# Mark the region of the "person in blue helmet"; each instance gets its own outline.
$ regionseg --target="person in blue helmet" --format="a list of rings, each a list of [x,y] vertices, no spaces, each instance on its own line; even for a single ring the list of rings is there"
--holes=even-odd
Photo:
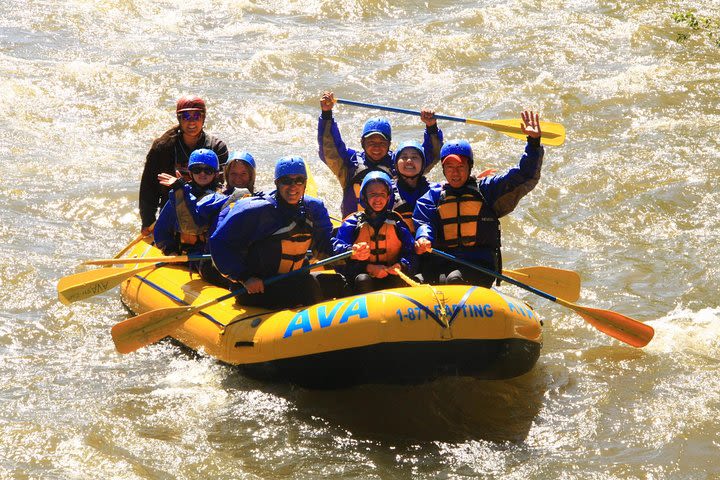
[[[232,151],[224,168],[225,185],[222,190],[206,196],[198,201],[195,207],[197,222],[208,227],[206,234],[208,238],[213,234],[218,224],[227,214],[232,207],[239,199],[247,197],[253,194],[256,175],[256,163],[254,157],[247,151]],[[203,260],[192,265],[197,269],[204,280],[224,288],[230,288],[228,280],[220,274],[211,260]],[[209,253],[209,246],[206,242],[203,253]],[[194,196],[189,199],[192,208]]]
[[[544,151],[540,143],[541,132],[538,114],[527,110],[521,114],[521,130],[528,137],[525,151],[518,165],[502,175],[485,176],[479,180],[470,175],[474,162],[474,155],[470,145],[466,140],[452,141],[444,144],[441,153],[443,172],[447,182],[438,187],[432,188],[418,200],[412,217],[416,225],[415,248],[417,255],[425,254],[435,247],[467,261],[498,272],[502,269],[500,219],[514,210],[521,198],[533,189],[539,181]],[[423,279],[430,283],[468,283],[481,286],[490,287],[494,279],[473,269],[434,256],[423,262]]]
[[[412,140],[401,142],[393,156],[393,162],[398,176],[393,182],[395,193],[394,211],[398,213],[403,219],[411,234],[415,235],[415,227],[412,217],[417,200],[425,194],[432,186],[437,187],[437,183],[430,184],[424,175],[426,164],[426,158],[422,145],[417,141]]]
[[[149,235],[151,225],[155,222],[157,213],[168,201],[169,189],[158,182],[158,176],[163,173],[173,176],[177,170],[182,173],[186,181],[190,180],[187,168],[189,157],[194,150],[204,148],[212,150],[216,153],[221,167],[228,159],[228,150],[226,144],[216,136],[204,130],[207,109],[204,99],[194,95],[183,95],[176,101],[176,117],[178,123],[154,140],[146,158],[139,190],[139,210],[141,218],[141,231],[143,235]]]
[[[160,184],[166,186],[170,189],[169,199],[161,211],[153,231],[155,243],[166,255],[194,253],[201,253],[207,240],[207,224],[199,220],[196,214],[196,205],[198,200],[215,193],[219,186],[218,176],[219,166],[218,158],[214,151],[207,149],[200,149],[192,152],[189,159],[188,168],[191,178],[191,182],[186,182],[181,175],[175,176],[163,173],[157,176]]]
[[[275,180],[276,190],[266,194],[261,193],[238,201],[219,224],[210,238],[210,250],[215,267],[234,284],[243,286],[248,292],[237,297],[238,304],[271,308],[285,308],[316,303],[322,299],[322,292],[316,279],[308,273],[290,277],[266,286],[262,279],[300,269],[307,264],[306,253],[310,248],[318,259],[327,256],[332,252],[331,237],[332,225],[326,208],[321,200],[305,195],[307,172],[304,160],[297,156],[288,156],[278,160],[275,167]]]
[[[370,171],[382,171],[395,178],[396,173],[392,160],[390,145],[392,138],[391,126],[388,120],[382,117],[371,118],[364,125],[361,137],[362,152],[347,148],[340,134],[338,126],[334,119],[332,110],[335,102],[334,93],[325,91],[321,98],[321,114],[318,125],[319,157],[331,170],[337,178],[343,190],[341,209],[342,216],[346,217],[359,209],[358,196],[362,180]],[[439,154],[443,139],[442,133],[439,129],[433,111],[429,109],[422,109],[421,120],[426,126],[423,144],[423,148],[426,158],[432,159],[427,166],[426,172],[439,161]]]
[[[353,253],[343,272],[349,284],[355,293],[365,293],[377,290],[405,286],[404,281],[397,276],[397,269],[401,270],[406,274],[414,274],[415,256],[413,250],[413,238],[400,215],[393,211],[393,197],[392,180],[386,173],[374,171],[368,174],[362,181],[359,200],[364,209],[345,218],[332,242],[335,254],[351,250]]]
[[[230,156],[224,168],[225,185],[222,191],[209,195],[197,202],[196,212],[200,220],[209,226],[209,236],[213,233],[217,225],[237,200],[244,198],[253,194],[256,175],[256,163],[254,158],[249,152],[241,151],[233,151]]]

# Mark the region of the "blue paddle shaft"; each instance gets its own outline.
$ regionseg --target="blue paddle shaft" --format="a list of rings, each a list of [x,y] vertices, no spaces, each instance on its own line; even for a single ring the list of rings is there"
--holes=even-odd
[[[338,98],[336,101],[337,103],[350,105],[393,112],[420,116],[421,112],[419,111],[399,108],[380,105],[361,102]],[[467,119],[459,117],[450,116],[435,114],[434,118],[443,120],[447,120],[466,123]]]

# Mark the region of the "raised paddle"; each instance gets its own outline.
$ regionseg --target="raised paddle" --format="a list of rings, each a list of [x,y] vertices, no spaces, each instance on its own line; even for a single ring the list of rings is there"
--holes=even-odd
[[[116,254],[114,258],[120,258],[135,245],[147,236],[149,236],[141,233],[136,237],[125,247],[121,251]],[[155,222],[153,222],[149,227],[149,231],[152,232],[154,228]]]
[[[162,263],[146,265],[135,268],[105,268],[86,271],[66,276],[60,279],[57,286],[59,300],[65,305],[103,293],[113,288],[134,275],[142,271],[161,266],[164,264]]]
[[[317,197],[318,193],[317,186],[313,175],[310,169],[306,166],[307,175],[306,194],[312,197]],[[330,216],[331,221],[334,228],[339,227],[342,221],[332,216]]]
[[[477,270],[510,283],[575,311],[583,318],[597,329],[610,336],[635,347],[642,347],[648,344],[654,335],[654,329],[650,326],[614,311],[593,308],[580,306],[549,294],[506,276],[464,260],[436,249],[432,249],[431,253]]]
[[[520,119],[516,119],[496,120],[490,121],[436,114],[435,118],[439,119],[459,122],[482,126],[489,128],[511,137],[525,140],[527,135],[523,133],[520,127]],[[565,140],[565,128],[562,124],[551,122],[541,121],[540,126],[542,143],[551,146],[559,146],[563,144]],[[361,107],[419,116],[422,115],[420,111],[399,108],[367,103],[337,98],[336,103],[344,104]]]
[[[307,178],[305,194],[313,197],[317,198],[318,194],[317,185],[314,179],[314,177],[310,169],[306,163],[306,168]]]
[[[148,345],[156,342],[169,335],[194,314],[206,308],[246,292],[244,288],[196,306],[189,305],[163,308],[150,311],[123,321],[112,327],[111,331],[113,340],[119,353],[129,353]],[[294,271],[263,280],[264,284],[268,285],[283,279],[306,272],[313,268],[328,265],[351,256],[352,251],[348,251]]]
[[[157,257],[149,257],[113,259],[100,259],[83,262],[83,265],[117,265],[143,263],[157,263],[161,262],[166,263],[176,263],[209,259],[211,258],[211,254],[201,254],[199,255],[165,256]]]

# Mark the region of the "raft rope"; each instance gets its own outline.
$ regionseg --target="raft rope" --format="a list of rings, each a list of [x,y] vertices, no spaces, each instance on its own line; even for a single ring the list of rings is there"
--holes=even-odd
[[[402,272],[400,268],[396,268],[395,271],[400,278],[404,281],[410,286],[414,287],[418,287],[427,286],[430,290],[440,308],[440,312],[439,317],[445,328],[449,328],[450,325],[447,319],[446,305],[444,300],[436,289],[432,286],[428,284],[422,284],[412,279]]]

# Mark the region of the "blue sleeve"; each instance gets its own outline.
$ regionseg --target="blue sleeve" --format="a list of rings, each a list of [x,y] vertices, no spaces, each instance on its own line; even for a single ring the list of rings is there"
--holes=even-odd
[[[426,160],[426,166],[424,170],[424,175],[427,175],[428,172],[437,165],[440,160],[440,152],[444,142],[443,133],[436,125],[435,128],[427,127],[424,133],[423,148]]]
[[[196,209],[198,220],[204,224],[210,224],[216,219],[225,203],[227,202],[228,196],[221,193],[214,193],[201,199],[197,204]]]
[[[436,189],[431,189],[417,201],[413,214],[413,219],[416,229],[415,240],[423,237],[427,238],[431,243],[435,241],[436,237],[436,230],[440,225],[440,220],[436,204],[441,192],[440,188]]]
[[[236,203],[219,225],[210,238],[209,242],[211,255],[216,268],[224,275],[235,281],[244,281],[251,277],[247,267],[248,246],[263,234],[260,225],[262,209],[253,207],[252,197]]]
[[[321,259],[331,255],[333,251],[332,242],[332,231],[333,227],[327,210],[324,204],[321,200],[311,197],[305,196],[306,207],[313,223],[313,239],[312,248],[316,258]]]
[[[178,228],[175,207],[174,195],[170,195],[169,199],[163,207],[153,229],[153,233],[155,244],[166,255],[171,255],[179,252],[179,247],[176,235]]]
[[[512,168],[504,174],[495,176],[482,178],[479,183],[479,188],[486,200],[496,212],[498,218],[504,216],[513,211],[521,199],[536,186],[540,178],[544,150],[538,141],[528,141],[524,153],[517,166]]]
[[[321,116],[318,123],[318,135],[319,157],[330,169],[337,178],[342,188],[345,189],[357,170],[356,151],[347,148],[341,137],[337,123],[332,119],[325,119]]]
[[[405,273],[412,275],[417,272],[417,256],[414,251],[414,237],[406,226],[404,222],[398,222],[397,224],[399,236],[402,246],[400,257],[400,263]]]
[[[333,249],[335,254],[339,254],[351,250],[356,238],[357,226],[357,220],[354,215],[346,218],[338,229],[336,235],[333,240]]]

